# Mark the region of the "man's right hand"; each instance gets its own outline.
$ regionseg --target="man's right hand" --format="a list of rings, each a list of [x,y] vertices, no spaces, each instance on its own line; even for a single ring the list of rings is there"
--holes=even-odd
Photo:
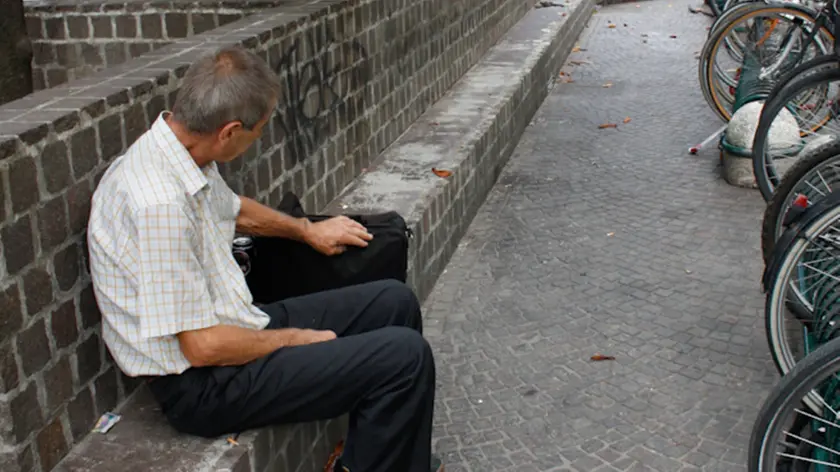
[[[298,329],[294,336],[292,338],[292,342],[289,346],[297,346],[329,341],[337,338],[336,333],[330,330]]]

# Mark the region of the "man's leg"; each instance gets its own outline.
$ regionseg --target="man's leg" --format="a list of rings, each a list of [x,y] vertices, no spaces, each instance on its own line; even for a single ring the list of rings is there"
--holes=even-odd
[[[173,425],[184,432],[210,437],[275,424],[312,421],[333,418],[349,412],[349,431],[342,463],[353,472],[428,472],[430,468],[430,444],[435,388],[435,366],[430,347],[418,332],[407,327],[386,327],[364,333],[343,337],[327,342],[282,349],[244,366],[189,370],[180,376],[166,377],[152,383],[152,390],[165,396],[169,392],[178,391],[177,400],[167,405],[164,398],[159,397]]]
[[[389,326],[405,326],[422,333],[422,321],[420,304],[415,295],[407,285],[395,280],[383,280],[287,299],[261,308],[273,318],[268,328],[292,327],[310,329],[332,330],[339,336],[358,334]]]

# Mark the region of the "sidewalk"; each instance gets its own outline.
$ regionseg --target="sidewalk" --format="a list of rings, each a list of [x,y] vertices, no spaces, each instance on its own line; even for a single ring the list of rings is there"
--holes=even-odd
[[[759,231],[764,204],[758,192],[730,187],[720,178],[716,149],[691,157],[686,150],[721,126],[698,91],[695,56],[701,48],[711,19],[687,12],[688,2],[656,0],[604,7],[594,16],[564,70],[571,83],[562,78],[541,108],[426,304],[427,332],[437,356],[439,382],[435,448],[447,461],[447,472],[534,471],[697,471],[733,472],[742,469],[753,420],[761,401],[777,378],[767,350],[764,332]],[[596,353],[615,357],[615,361],[591,362]],[[617,123],[618,129],[598,129],[603,123]]]

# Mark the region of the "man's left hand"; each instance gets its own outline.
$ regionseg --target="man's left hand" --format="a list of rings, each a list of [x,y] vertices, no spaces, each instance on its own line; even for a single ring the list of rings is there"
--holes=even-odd
[[[336,255],[345,251],[347,246],[366,247],[368,243],[373,237],[363,225],[345,216],[338,216],[320,222],[308,224],[305,241],[315,249],[326,255]]]

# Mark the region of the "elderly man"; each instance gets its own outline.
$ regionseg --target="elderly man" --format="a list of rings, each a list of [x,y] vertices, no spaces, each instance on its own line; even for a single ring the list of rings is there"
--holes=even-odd
[[[435,385],[435,367],[430,347],[421,335],[420,307],[409,287],[394,281],[377,282],[291,299],[257,309],[230,248],[234,232],[302,240],[325,254],[339,254],[347,245],[365,246],[371,238],[364,227],[343,216],[316,223],[284,215],[232,191],[221,178],[216,165],[237,159],[260,135],[276,107],[280,89],[277,77],[257,55],[232,46],[200,59],[187,71],[171,113],[163,112],[148,131],[107,169],[94,195],[88,230],[91,273],[97,301],[103,316],[103,337],[116,363],[127,376],[149,377],[149,386],[173,427],[185,433],[211,437],[274,424],[328,419],[349,413],[349,432],[338,470],[353,472],[425,472],[443,469],[431,453],[431,434]],[[294,272],[294,267],[276,267]]]

